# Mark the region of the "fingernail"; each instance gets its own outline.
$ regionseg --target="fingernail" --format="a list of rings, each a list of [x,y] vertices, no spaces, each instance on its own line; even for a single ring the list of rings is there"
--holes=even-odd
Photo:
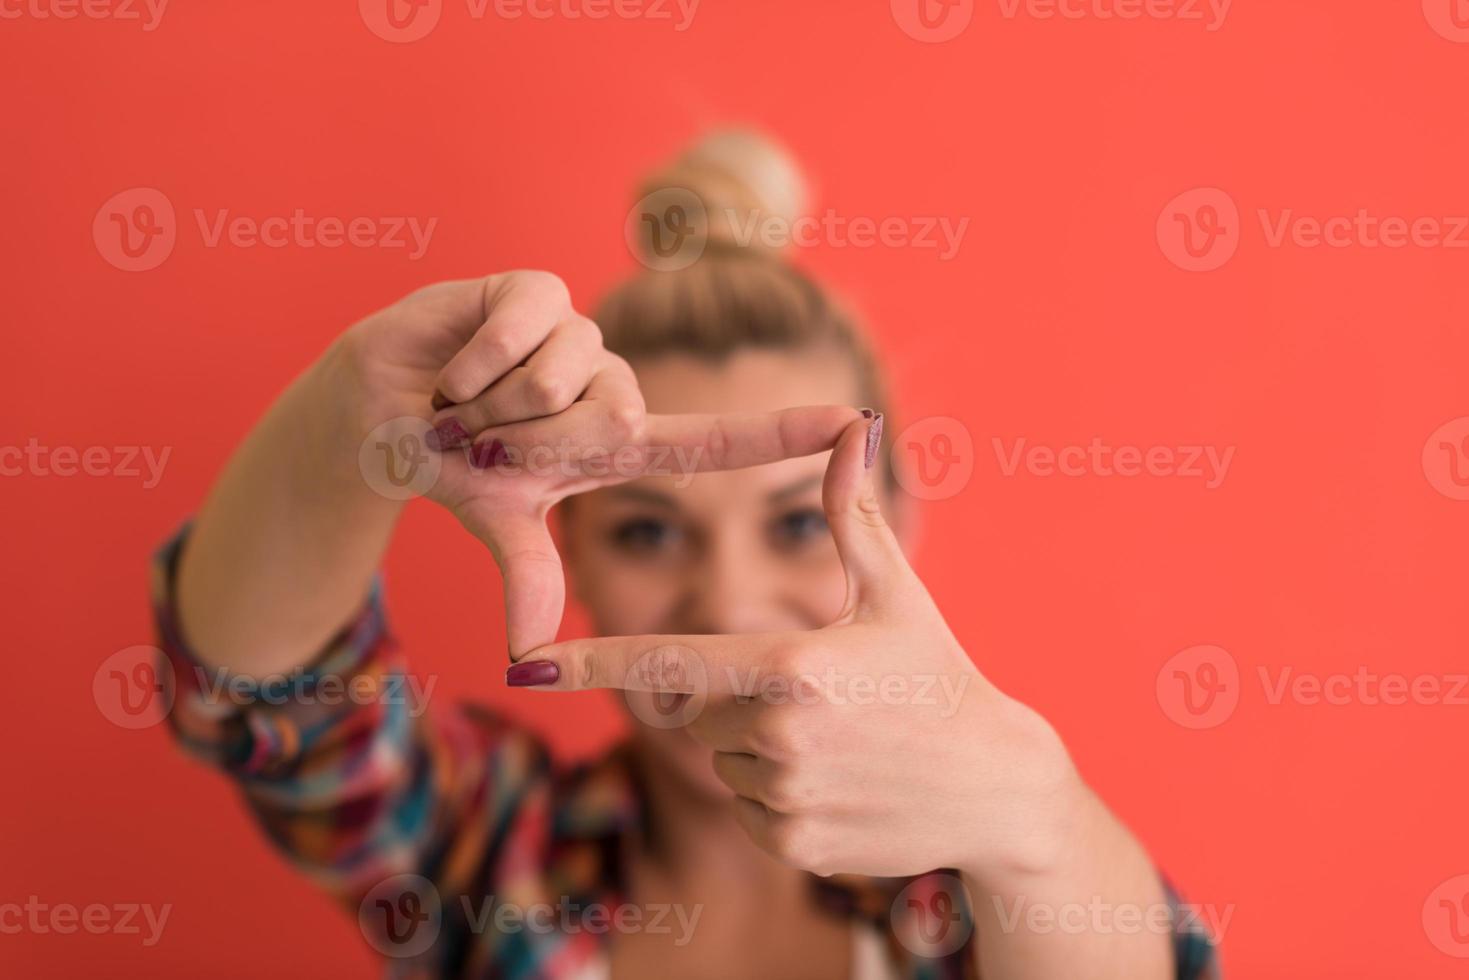
[[[539,686],[555,683],[559,678],[559,668],[554,662],[546,661],[516,663],[508,668],[506,674],[506,686],[515,687]]]
[[[433,394],[431,401],[432,408],[436,411],[442,410],[453,404],[447,397],[440,392],[436,390]]]
[[[880,413],[876,413],[869,426],[865,450],[865,468],[869,469],[873,466],[882,437],[884,416]]]
[[[425,435],[425,441],[431,449],[438,451],[448,450],[457,448],[469,441],[469,433],[461,423],[455,418],[448,418],[437,425]]]
[[[496,465],[506,457],[506,450],[503,444],[495,438],[486,442],[474,443],[469,452],[469,464],[476,469],[487,469]]]
[[[861,408],[860,412],[864,419],[870,420],[874,418],[876,413],[870,408]]]

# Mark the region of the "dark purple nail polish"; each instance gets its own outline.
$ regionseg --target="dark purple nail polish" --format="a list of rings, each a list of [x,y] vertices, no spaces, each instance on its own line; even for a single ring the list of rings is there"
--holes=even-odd
[[[873,419],[876,413],[870,408],[861,408],[860,412],[863,418],[869,420]]]
[[[468,442],[470,437],[468,432],[462,424],[455,418],[448,418],[438,424],[425,435],[425,441],[430,449],[438,451],[450,450],[461,446]]]
[[[483,470],[493,467],[505,459],[507,453],[503,443],[495,439],[485,442],[476,443],[469,449],[469,462],[472,467]]]
[[[453,404],[447,397],[440,392],[436,390],[433,394],[431,401],[432,408],[436,411],[440,411],[448,407]]]
[[[878,412],[869,425],[865,450],[865,468],[869,469],[873,466],[882,437],[884,417]]]
[[[506,684],[511,687],[524,687],[545,685],[555,683],[559,678],[559,667],[555,663],[546,661],[516,663],[508,668],[506,674]]]

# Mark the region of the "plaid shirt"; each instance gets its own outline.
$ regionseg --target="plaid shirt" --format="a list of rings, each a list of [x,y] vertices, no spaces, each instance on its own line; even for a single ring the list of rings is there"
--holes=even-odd
[[[532,735],[481,707],[420,704],[386,624],[377,587],[364,609],[299,676],[261,687],[240,686],[203,666],[180,637],[171,580],[186,528],[160,549],[152,569],[154,604],[163,659],[158,668],[171,687],[170,726],[185,749],[231,776],[272,841],[294,864],[345,904],[394,976],[556,978],[595,975],[594,964],[605,964],[607,936],[627,909],[626,868],[642,834],[640,781],[631,755],[620,747],[593,764],[561,769]],[[937,871],[908,880],[810,876],[814,897],[832,913],[871,925],[883,939],[893,975],[914,980],[977,978],[971,911],[955,876]],[[1184,921],[1170,888],[1179,980],[1207,980],[1218,976],[1213,946],[1202,926]],[[641,928],[652,930],[652,908],[637,910]]]

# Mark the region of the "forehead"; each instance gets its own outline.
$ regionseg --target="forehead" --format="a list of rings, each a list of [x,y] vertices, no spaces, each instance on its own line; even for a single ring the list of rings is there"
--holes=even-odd
[[[828,348],[799,350],[745,350],[717,362],[675,353],[632,362],[650,414],[766,412],[807,405],[832,404],[856,406],[860,397],[855,367],[844,353]],[[692,479],[669,476],[644,477],[634,484],[664,490],[680,487],[676,492],[689,502],[764,497],[771,492],[824,472],[828,453],[737,471],[699,474]]]
[[[805,405],[837,404],[854,405],[858,397],[856,372],[848,357],[836,349],[824,348],[796,350],[745,350],[717,362],[678,353],[632,362],[650,414],[764,412]]]

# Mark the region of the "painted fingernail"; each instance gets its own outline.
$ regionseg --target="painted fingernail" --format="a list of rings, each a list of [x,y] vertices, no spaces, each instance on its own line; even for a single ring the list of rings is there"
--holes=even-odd
[[[876,413],[870,408],[861,408],[860,412],[864,419],[870,420],[874,418]]]
[[[440,392],[436,390],[433,394],[431,401],[432,408],[436,411],[440,411],[448,407],[453,404],[447,397]]]
[[[882,437],[884,416],[880,413],[876,413],[869,426],[865,450],[865,468],[869,469],[873,466]]]
[[[455,418],[448,418],[438,424],[425,435],[425,441],[431,450],[441,451],[453,449],[463,445],[468,442],[470,437],[468,432],[462,424]]]
[[[556,663],[546,661],[516,663],[508,668],[506,674],[506,684],[511,687],[520,687],[537,686],[555,683],[559,678],[559,669]]]
[[[474,444],[469,450],[469,462],[472,467],[483,470],[493,467],[503,460],[507,454],[503,443],[496,439]]]

